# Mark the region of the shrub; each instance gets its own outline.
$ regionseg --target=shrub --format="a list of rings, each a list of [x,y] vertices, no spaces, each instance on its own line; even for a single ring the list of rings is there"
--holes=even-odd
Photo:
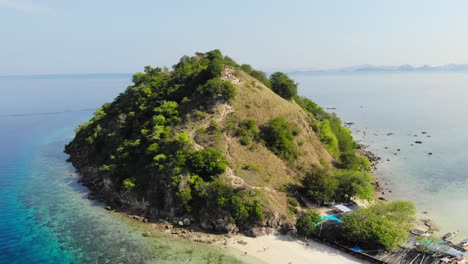
[[[247,164],[243,166],[242,169],[246,170],[251,171],[259,172],[260,171],[260,167],[258,165],[252,164]]]
[[[284,159],[291,161],[297,159],[298,155],[298,151],[294,143],[294,135],[298,132],[292,125],[288,123],[284,117],[276,117],[278,118],[271,119],[266,125],[263,130],[262,136],[265,141],[267,147],[273,152]]]
[[[190,213],[192,209],[190,205],[190,201],[192,200],[191,188],[189,187],[188,187],[177,193],[177,197],[179,200],[182,207],[185,212]]]
[[[206,148],[207,149],[200,150],[190,155],[189,160],[190,166],[193,172],[201,177],[205,180],[210,180],[214,176],[224,173],[227,167],[227,162],[222,153],[214,149]]]
[[[274,73],[270,76],[271,88],[275,93],[288,100],[297,95],[297,84],[284,73],[279,72],[275,72],[277,73]]]
[[[250,144],[251,143],[253,139],[258,140],[260,135],[260,131],[257,126],[255,120],[250,119],[246,119],[241,122],[238,129],[237,128],[236,134],[240,139],[240,143],[245,146]]]
[[[266,86],[270,88],[271,88],[271,83],[270,81],[264,72],[258,71],[252,68],[251,65],[246,64],[242,64],[240,67],[241,69],[252,77],[263,83]]]
[[[134,178],[125,178],[127,179],[123,180],[123,186],[126,191],[130,191],[134,189],[136,187],[135,180]]]
[[[364,156],[358,156],[354,150],[351,150],[340,154],[340,167],[344,169],[353,170],[368,170],[370,167],[370,163],[368,159]]]
[[[317,132],[322,143],[324,143],[327,150],[332,156],[337,157],[338,157],[340,152],[338,144],[338,140],[335,135],[332,131],[330,125],[329,119],[325,119],[325,120],[315,123],[314,128],[315,131]]]
[[[264,217],[262,209],[259,203],[255,200],[253,196],[249,194],[242,189],[238,188],[234,188],[227,184],[219,180],[215,180],[209,184],[206,192],[203,198],[206,200],[207,208],[212,214],[218,214],[230,217],[235,224],[253,223],[263,219]]]
[[[298,233],[303,235],[305,236],[309,236],[313,234],[316,228],[320,223],[321,221],[321,217],[318,211],[314,209],[310,209],[299,216],[296,222],[296,227],[298,231]]]
[[[316,119],[320,121],[324,119],[329,117],[330,115],[314,102],[309,99],[305,97],[297,96],[294,97],[295,102],[305,110],[312,114]]]

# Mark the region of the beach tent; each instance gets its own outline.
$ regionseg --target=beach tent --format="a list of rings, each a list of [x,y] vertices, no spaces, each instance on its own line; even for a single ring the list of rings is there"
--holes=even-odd
[[[345,206],[341,204],[337,205],[336,205],[333,207],[343,213],[347,213],[352,211],[351,209],[346,206]]]

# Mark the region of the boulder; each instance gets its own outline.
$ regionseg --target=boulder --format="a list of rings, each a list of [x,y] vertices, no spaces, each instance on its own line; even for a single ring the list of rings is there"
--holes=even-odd
[[[215,223],[215,231],[225,233],[231,233],[235,231],[236,230],[236,226],[235,224],[226,222],[224,219],[217,219]]]
[[[267,235],[273,233],[274,229],[273,229],[269,227],[253,227],[255,228],[251,228],[247,233],[248,236],[255,237]]]

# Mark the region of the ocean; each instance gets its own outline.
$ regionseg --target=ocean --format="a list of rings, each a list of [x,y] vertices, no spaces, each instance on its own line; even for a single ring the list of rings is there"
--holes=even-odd
[[[67,156],[63,152],[64,145],[72,139],[75,127],[89,119],[96,108],[112,100],[129,85],[129,77],[87,77],[69,78],[18,78],[0,79],[0,263],[238,263],[242,261],[236,254],[217,247],[159,236],[148,238],[142,236],[143,226],[121,219],[121,215],[108,213],[102,206],[88,199],[88,190],[77,183],[78,178],[70,175],[75,170],[66,162]],[[382,158],[378,166],[377,175],[385,185],[385,197],[390,200],[407,199],[416,203],[420,217],[433,219],[441,228],[441,233],[459,230],[461,234],[455,241],[468,236],[467,211],[468,193],[468,122],[468,88],[468,74],[357,74],[353,75],[333,75],[293,76],[299,83],[299,93],[310,98],[331,111],[335,112],[346,122],[354,122],[351,127],[356,139]]]
[[[70,141],[74,135],[74,128],[91,117],[95,109],[104,103],[112,100],[129,85],[129,77],[85,77],[78,78],[18,78],[0,79],[0,263],[241,263],[240,254],[212,246],[160,236],[146,238],[141,235],[146,229],[137,223],[123,219],[121,215],[107,212],[102,206],[88,199],[88,190],[77,183],[78,177],[71,175],[74,171],[73,167],[65,161],[68,157],[63,152],[64,145]]]
[[[352,122],[351,129],[356,140],[360,143],[367,145],[370,150],[382,158],[378,165],[376,175],[384,183],[383,197],[390,200],[411,200],[418,208],[418,217],[432,219],[440,228],[438,235],[459,230],[460,234],[453,240],[457,242],[468,237],[468,150],[468,74],[456,73],[408,74],[358,74],[293,76],[299,84],[299,93],[311,99],[331,112],[335,112],[344,122]],[[415,142],[421,141],[422,145]]]

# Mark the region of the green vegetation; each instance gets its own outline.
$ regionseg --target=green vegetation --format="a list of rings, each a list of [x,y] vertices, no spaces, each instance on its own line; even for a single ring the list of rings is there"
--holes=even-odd
[[[271,83],[269,79],[264,72],[258,71],[254,69],[249,65],[247,64],[242,64],[240,67],[243,71],[247,73],[254,78],[261,82],[266,86],[270,88],[271,88]]]
[[[219,98],[230,99],[234,97],[235,95],[235,87],[230,82],[221,80],[220,78],[215,78],[208,81],[203,85],[198,88],[198,92],[203,95],[207,97],[214,98]]]
[[[318,211],[314,209],[310,209],[303,213],[299,216],[296,222],[296,226],[298,233],[305,236],[309,236],[313,234],[316,228],[320,223],[321,221],[321,217]]]
[[[335,200],[335,194],[337,183],[332,174],[326,170],[317,168],[314,168],[308,172],[307,172],[302,182],[305,190],[305,194],[311,199],[316,201],[319,205],[325,202],[331,202]]]
[[[275,73],[268,79],[265,74],[245,64],[240,66],[228,57],[224,57],[218,49],[209,52],[183,57],[170,69],[145,67],[143,72],[134,74],[131,85],[114,100],[98,109],[91,120],[77,128],[75,139],[65,147],[74,165],[83,176],[83,181],[95,191],[100,192],[108,200],[120,205],[122,210],[144,215],[154,211],[177,217],[191,217],[216,222],[235,224],[241,228],[249,228],[279,215],[284,223],[292,224],[296,213],[303,211],[302,205],[312,200],[320,204],[327,202],[348,202],[353,197],[372,200],[373,189],[368,160],[356,154],[356,145],[349,130],[343,127],[339,118],[326,112],[309,99],[297,96],[297,84],[284,73]],[[361,209],[345,217],[344,231],[349,239],[363,239],[390,247],[402,241],[414,215],[414,206],[397,203],[388,205],[379,204],[369,209]],[[312,209],[297,217],[297,228],[303,235],[311,235],[320,219],[319,214]],[[233,111],[219,111],[219,107],[228,102]],[[228,165],[233,169],[241,181],[227,173]],[[264,88],[254,78],[269,87],[286,101]],[[226,81],[225,76],[238,78],[239,82]],[[312,142],[315,138],[312,128],[322,142]],[[231,140],[233,134],[240,141]],[[280,186],[291,187],[288,191]],[[306,113],[293,104],[300,106]],[[263,191],[272,189],[276,192]]]
[[[409,234],[408,231],[413,227],[415,219],[416,211],[414,206],[412,203],[404,201],[397,201],[389,204],[379,203],[369,208],[360,208],[350,214],[345,215],[342,219],[343,221],[343,233],[350,241],[359,242],[366,242],[379,243],[387,248],[391,249],[407,240]]]
[[[302,182],[305,194],[310,198],[314,200],[319,204],[326,202],[349,202],[352,196],[367,200],[372,200],[374,189],[372,184],[373,178],[371,174],[363,171],[341,170],[336,170],[332,171],[318,168],[314,168],[308,172],[307,172]]]
[[[242,169],[250,171],[259,172],[261,170],[259,166],[254,164],[247,164],[243,166],[242,165]]]
[[[251,119],[247,119],[242,121],[239,125],[239,127],[236,132],[236,136],[240,137],[239,138],[240,143],[245,146],[250,145],[250,143],[254,140],[259,140],[260,138],[260,131],[255,121]]]
[[[370,173],[366,172],[347,170],[339,170],[334,173],[334,177],[337,181],[335,193],[335,198],[339,201],[350,201],[350,197],[357,197],[362,199],[371,200],[373,199],[374,188],[372,184],[374,180],[373,176]]]
[[[321,141],[325,144],[327,150],[331,155],[335,157],[339,156],[340,151],[339,148],[339,143],[337,138],[331,129],[330,125],[330,121],[327,119],[324,120],[315,124],[314,129],[318,134],[319,136]]]
[[[315,121],[312,126],[314,130],[318,135],[321,141],[325,146],[328,152],[334,157],[338,159],[340,163],[339,165],[341,169],[356,170],[366,170],[370,169],[370,163],[367,158],[356,154],[357,145],[348,129],[343,126],[341,120],[334,114],[330,114],[326,112],[320,107],[308,98],[297,96],[294,97],[295,102],[314,117]]]
[[[297,95],[297,84],[285,74],[280,72],[275,72],[277,73],[274,73],[270,76],[271,88],[273,91],[282,97],[288,100],[292,98]]]
[[[214,149],[204,149],[193,153],[190,155],[189,160],[192,171],[196,174],[200,176],[205,180],[209,180],[213,177],[218,175],[224,173],[227,167],[227,162],[223,155],[218,151]]]
[[[298,158],[299,153],[294,143],[294,137],[298,134],[298,130],[294,126],[287,122],[284,117],[278,117],[269,121],[263,129],[262,137],[265,142],[266,146],[273,152],[277,155],[286,160],[292,161]]]
[[[191,213],[195,215],[203,211],[223,213],[235,223],[249,223],[263,218],[263,212],[259,202],[243,189],[235,189],[223,183],[218,177],[225,172],[228,165],[226,158],[220,151],[208,147],[195,151],[189,133],[175,128],[183,123],[186,115],[190,114],[199,118],[208,118],[210,114],[200,111],[220,100],[226,101],[235,97],[236,89],[232,83],[220,79],[226,64],[239,67],[230,59],[226,62],[219,49],[205,53],[197,53],[194,57],[185,56],[174,66],[172,72],[166,69],[146,67],[144,72],[134,74],[132,80],[134,84],[118,96],[115,101],[98,109],[92,119],[78,128],[75,139],[66,147],[66,151],[71,154],[71,159],[77,168],[88,167],[99,167],[97,179],[109,179],[116,188],[115,193],[121,192],[126,194],[118,196],[123,206],[135,210],[132,200],[125,200],[129,197],[149,201],[150,206],[161,210],[166,209],[167,203],[165,196],[175,195],[177,203],[172,205],[180,214]],[[254,122],[248,120],[240,125],[243,137],[258,138],[258,129]],[[206,133],[208,142],[221,133],[217,124],[212,122]],[[83,157],[76,160],[77,155]]]
[[[234,188],[220,181],[214,181],[213,183],[206,185],[206,191],[201,194],[205,197],[206,205],[206,209],[222,217],[227,218],[230,222],[238,224],[253,223],[260,221],[264,218],[263,212],[259,202],[255,199],[255,195],[247,192],[239,188]]]
[[[124,180],[123,183],[124,189],[127,191],[131,191],[135,186],[135,182],[134,184],[135,179],[129,178],[128,178]]]

